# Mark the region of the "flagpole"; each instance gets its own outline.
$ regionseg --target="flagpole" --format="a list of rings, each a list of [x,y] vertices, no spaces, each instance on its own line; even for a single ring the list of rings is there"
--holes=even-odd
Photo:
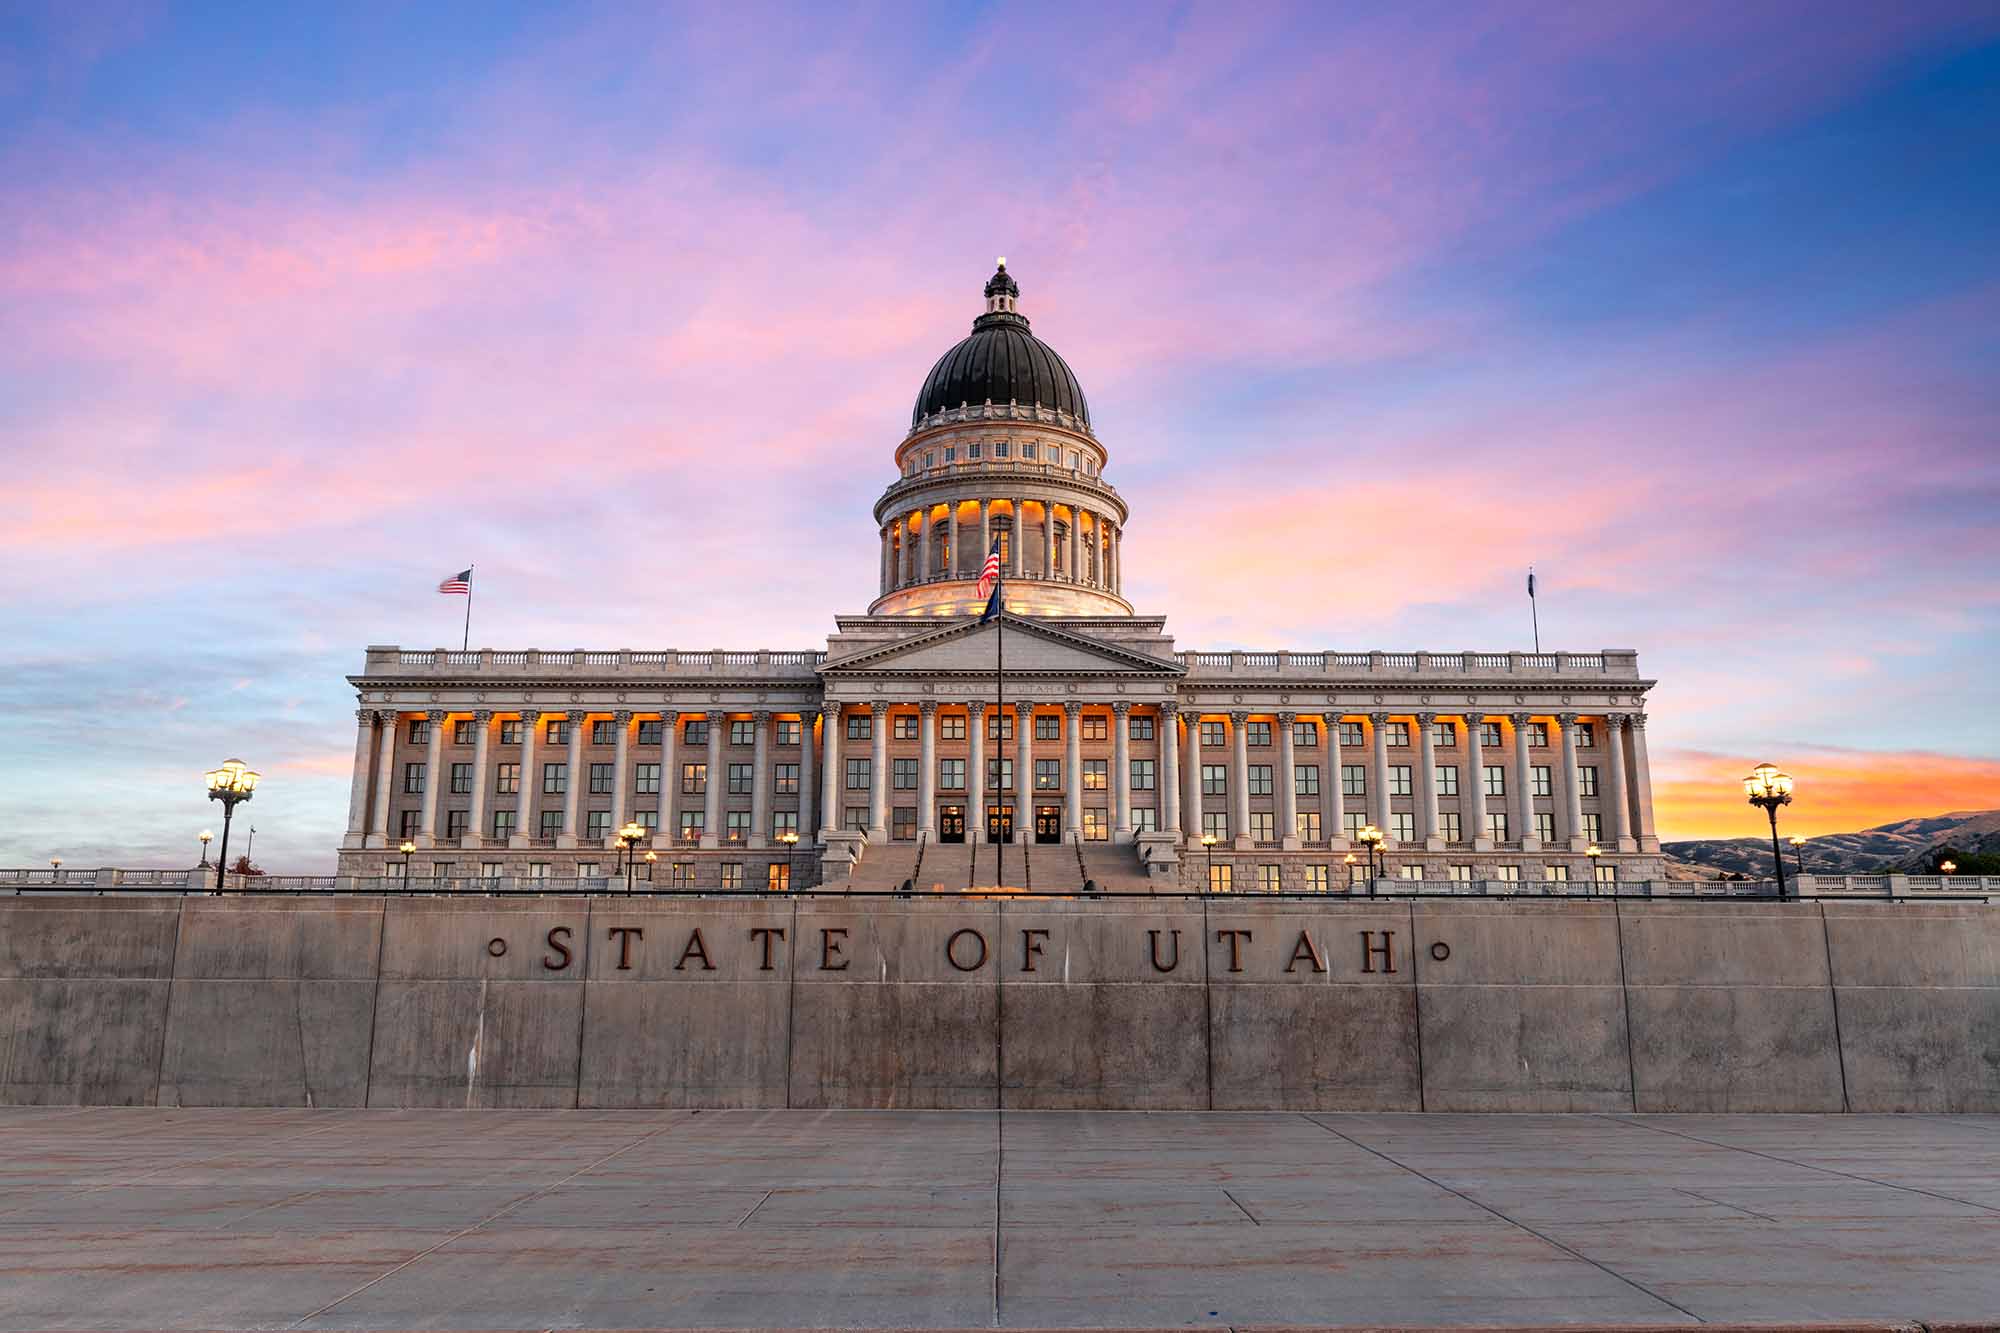
[[[1528,593],[1531,604],[1531,620],[1533,627],[1534,651],[1538,656],[1540,652],[1539,643],[1538,610],[1535,594],[1535,584],[1532,564],[1528,576]]]
[[[1002,618],[996,620],[996,717],[1004,718],[1004,583],[1002,583]],[[996,842],[996,888],[1004,888],[1004,848],[1005,842],[1004,838]],[[1001,753],[1000,737],[1004,732],[1004,720],[996,722],[995,756]],[[985,790],[984,775],[980,775],[981,790]],[[1020,745],[1017,736],[1017,751]]]
[[[470,611],[472,603],[472,586],[471,575],[474,567],[468,565],[467,592],[467,597],[462,644],[462,651],[469,651],[469,629]]]

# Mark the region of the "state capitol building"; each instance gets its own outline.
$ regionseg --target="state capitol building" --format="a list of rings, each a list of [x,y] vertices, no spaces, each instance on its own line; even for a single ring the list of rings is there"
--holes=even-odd
[[[369,649],[361,672],[349,821],[338,859],[342,875],[515,881],[622,875],[618,830],[633,821],[648,830],[638,873],[655,887],[1080,891],[1354,892],[1370,875],[1364,828],[1381,832],[1377,874],[1389,879],[1571,883],[1661,877],[1637,653],[1178,651],[1162,616],[1141,614],[1122,595],[1127,514],[1076,374],[1030,327],[1004,262],[984,287],[985,310],[926,377],[875,512],[880,552],[878,593],[864,614],[838,616],[823,651],[593,651]],[[1005,614],[981,624],[980,567],[996,543],[1003,563]]]

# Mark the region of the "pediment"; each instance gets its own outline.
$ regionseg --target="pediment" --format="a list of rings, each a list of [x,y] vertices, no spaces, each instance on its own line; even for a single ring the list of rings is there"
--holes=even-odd
[[[1005,614],[993,623],[966,621],[895,643],[867,649],[821,666],[821,675],[974,675],[994,673],[998,654],[1003,653],[1007,675],[1106,675],[1178,678],[1185,669],[1170,659],[1157,658],[1120,645]]]

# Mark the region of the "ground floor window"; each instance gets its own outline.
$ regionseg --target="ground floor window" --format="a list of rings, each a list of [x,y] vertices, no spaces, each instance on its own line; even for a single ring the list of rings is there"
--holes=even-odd
[[[1403,864],[1398,871],[1399,877],[1405,880],[1421,881],[1425,878],[1424,867],[1416,864]]]
[[[670,886],[677,889],[690,889],[695,887],[695,863],[677,862],[671,866]]]
[[[1460,882],[1469,882],[1473,880],[1473,867],[1468,864],[1455,864],[1449,867],[1451,881]]]
[[[1231,866],[1227,864],[1219,864],[1208,867],[1208,891],[1214,893],[1227,893],[1231,891]]]
[[[1322,864],[1314,864],[1303,867],[1304,875],[1304,891],[1324,893],[1329,891],[1329,867]]]
[[[741,863],[723,863],[720,868],[720,879],[721,887],[726,890],[741,890],[743,883],[743,867]]]
[[[1547,865],[1545,869],[1545,879],[1552,882],[1568,882],[1570,877],[1568,865]]]
[[[785,863],[774,862],[767,867],[767,889],[774,891],[787,891],[790,887],[790,866]]]
[[[1495,867],[1493,878],[1503,882],[1520,882],[1520,866],[1508,864]]]
[[[1599,864],[1594,867],[1594,877],[1596,882],[1603,883],[1615,883],[1617,879],[1616,866],[1609,864]]]
[[[1258,891],[1269,893],[1277,893],[1282,890],[1281,867],[1276,864],[1259,864],[1258,869]]]

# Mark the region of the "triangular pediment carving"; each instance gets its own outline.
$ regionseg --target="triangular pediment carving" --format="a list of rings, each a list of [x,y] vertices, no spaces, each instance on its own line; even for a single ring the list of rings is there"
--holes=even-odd
[[[991,675],[996,667],[997,639],[1004,633],[1004,662],[1007,675],[1109,675],[1177,679],[1185,669],[1172,659],[1155,657],[1125,646],[1008,614],[986,624],[967,620],[890,644],[876,646],[821,664],[821,676],[926,675]]]

